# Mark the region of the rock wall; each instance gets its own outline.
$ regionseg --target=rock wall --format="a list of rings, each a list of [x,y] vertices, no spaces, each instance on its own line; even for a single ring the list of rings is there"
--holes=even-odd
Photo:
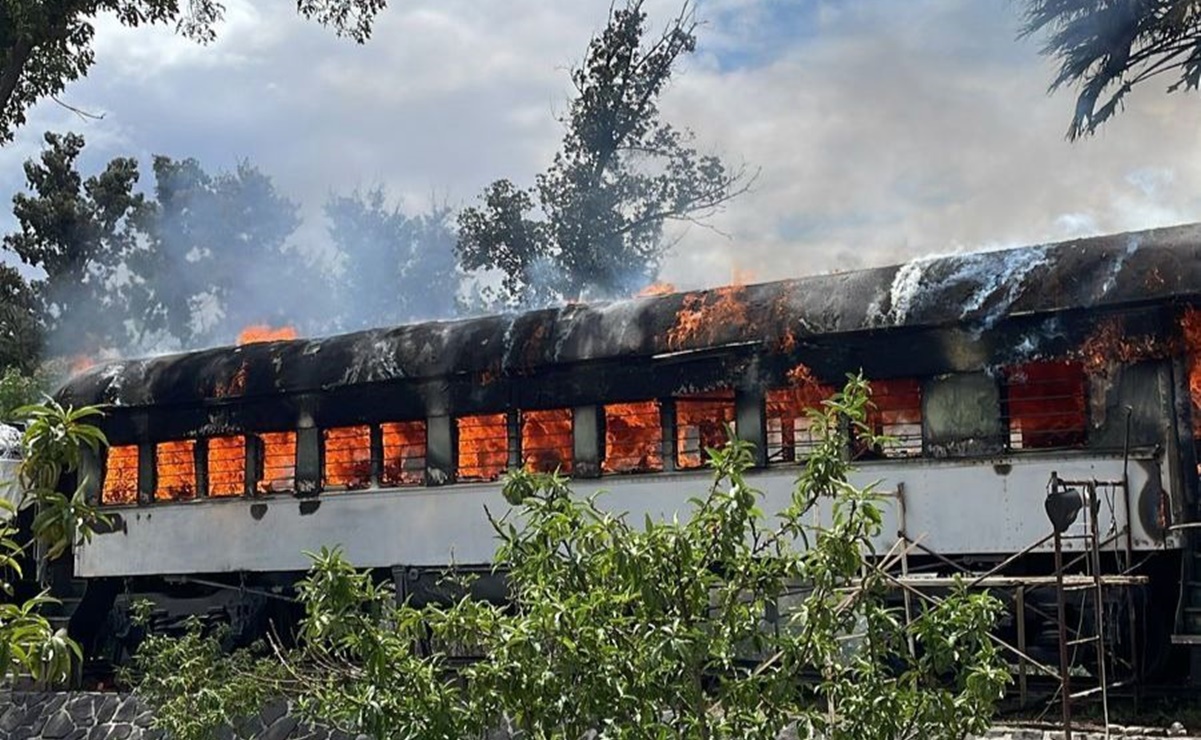
[[[110,693],[84,693],[0,692],[0,738],[8,740],[158,740],[165,737],[161,731],[152,728],[152,714],[133,696]],[[271,706],[241,730],[241,737],[259,740],[357,740],[344,733],[301,725],[295,718],[288,716],[284,704]],[[227,731],[221,734],[226,738],[233,738],[233,732]]]
[[[162,732],[152,728],[152,715],[137,699],[130,696],[110,693],[57,693],[0,691],[0,740],[167,740]],[[283,703],[270,707],[243,729],[240,737],[256,740],[371,740],[366,737],[302,725],[285,711]],[[1063,732],[1044,729],[998,727],[979,740],[1058,740],[1063,737]],[[1121,737],[1127,740],[1174,737],[1184,740],[1201,740],[1187,735],[1183,727],[1176,725],[1171,728],[1111,728],[1108,737]],[[1079,740],[1101,740],[1105,734],[1092,727],[1088,732],[1078,730],[1072,735]],[[489,740],[508,740],[513,734],[502,730],[490,734]],[[225,730],[213,740],[232,740],[233,732]],[[795,733],[786,732],[781,740],[793,740]]]

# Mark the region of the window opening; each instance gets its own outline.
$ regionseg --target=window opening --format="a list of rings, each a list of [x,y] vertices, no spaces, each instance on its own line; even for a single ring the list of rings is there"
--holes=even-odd
[[[630,473],[659,471],[663,469],[663,455],[662,451],[663,433],[659,401],[648,401],[606,405],[604,409],[605,419],[605,452],[601,470],[605,473]]]
[[[245,456],[245,438],[239,435],[208,438],[207,443],[207,475],[209,491],[209,497],[238,497],[243,495],[246,489],[245,482],[246,461]]]
[[[921,387],[918,379],[901,379],[870,381],[872,406],[867,409],[866,422],[874,434],[889,437],[888,441],[871,449],[861,444],[856,446],[855,455],[859,459],[916,457],[922,455],[922,432]]]
[[[732,390],[718,390],[710,392],[677,397],[675,401],[676,421],[676,446],[678,467],[684,469],[701,467],[707,458],[706,448],[720,447],[728,441],[725,426],[732,425],[735,419],[734,394]]]
[[[371,485],[372,462],[371,457],[371,427],[366,425],[326,429],[323,433],[324,455],[323,480],[323,489],[332,490],[359,490],[367,488]]]
[[[292,492],[295,488],[296,442],[296,432],[268,432],[259,435],[262,442],[262,478],[258,481],[257,490],[261,493]]]
[[[155,501],[178,501],[196,498],[195,441],[190,439],[159,443],[156,447],[156,478]]]
[[[458,462],[457,479],[461,481],[495,481],[508,467],[507,416],[502,413],[495,414],[460,417],[456,419],[458,438]]]
[[[525,469],[532,471],[549,473],[557,470],[568,475],[572,472],[573,462],[573,417],[571,409],[551,409],[549,410],[525,410],[521,412],[522,457]]]
[[[113,446],[108,449],[104,482],[101,494],[101,502],[105,504],[131,504],[137,502],[138,475],[138,445],[125,445],[123,446]]]
[[[768,390],[766,396],[767,459],[769,463],[780,462],[791,462],[803,460],[816,449],[819,439],[817,426],[808,412],[813,409],[820,409],[822,401],[834,394],[834,387],[811,383],[807,383],[792,387]]]
[[[1087,385],[1083,365],[1077,362],[1033,362],[1007,369],[1005,374],[1008,412],[1009,447],[1014,450],[1078,447],[1085,443],[1087,420]]]
[[[382,423],[384,463],[381,480],[381,485],[394,487],[424,484],[426,462],[426,425],[424,421]]]

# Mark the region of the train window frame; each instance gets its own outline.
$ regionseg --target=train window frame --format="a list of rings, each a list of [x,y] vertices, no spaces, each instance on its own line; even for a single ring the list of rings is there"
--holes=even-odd
[[[519,426],[521,461],[521,468],[528,471],[546,473],[557,472],[566,476],[572,476],[575,464],[575,439],[574,414],[570,407],[523,409],[519,410]],[[560,458],[557,465],[553,466],[534,460],[533,456],[542,454],[558,454]],[[545,424],[561,424],[564,420],[567,424],[566,439],[565,443],[560,440],[564,432],[558,431],[545,432]],[[545,433],[535,438],[530,428],[531,423],[543,424]],[[559,443],[553,443],[548,446],[530,444],[535,441],[560,439]],[[556,419],[555,415],[564,417]]]
[[[668,469],[663,456],[664,451],[663,400],[655,397],[643,400],[600,404],[604,427],[601,472],[602,476],[615,476],[662,473]],[[649,435],[650,439],[637,444],[629,444],[630,437],[622,438],[625,444],[622,451],[628,448],[630,454],[614,455],[617,426],[617,420],[650,418],[651,424],[631,425],[653,430]],[[619,408],[629,410],[626,414],[610,413]],[[626,462],[635,459],[637,463],[631,465]],[[631,454],[638,454],[636,459]]]
[[[927,457],[942,458],[986,457],[1007,452],[1007,430],[1003,417],[1001,381],[993,374],[981,371],[941,374],[927,378],[922,384],[922,430],[923,448]],[[970,426],[966,422],[970,420],[976,423]]]
[[[140,466],[139,461],[140,447],[137,443],[121,445],[111,445],[105,449],[100,490],[98,496],[99,505],[106,507],[127,506],[137,505],[139,501],[140,477]],[[113,501],[107,500],[106,495],[108,491],[109,477],[113,472],[111,464],[114,449],[119,450],[127,450],[132,452],[132,487],[129,491],[131,495],[128,500]]]

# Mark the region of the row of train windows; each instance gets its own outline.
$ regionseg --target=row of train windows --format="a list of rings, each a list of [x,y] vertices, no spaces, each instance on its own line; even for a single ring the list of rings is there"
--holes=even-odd
[[[1004,377],[1006,413],[987,397],[991,380],[982,376],[949,376],[953,382],[930,386],[923,405],[923,385],[915,378],[873,382],[872,403],[866,422],[874,433],[892,438],[886,446],[870,449],[860,444],[853,452],[858,457],[916,457],[941,443],[947,450],[987,435],[1006,437],[998,442],[1011,450],[1073,447],[1084,443],[1086,421],[1085,374],[1076,363],[1036,363],[1012,370]],[[159,443],[155,451],[155,500],[187,500],[200,494],[215,497],[291,491],[295,488],[297,433],[277,432],[252,436],[262,448],[248,486],[247,436],[210,437],[202,441],[184,440]],[[426,425],[423,420],[379,424],[377,452],[373,453],[371,425],[323,429],[322,484],[323,491],[423,485],[426,472]],[[662,408],[658,401],[604,405],[604,452],[600,470],[608,474],[663,471],[664,467]],[[768,463],[802,461],[819,440],[808,413],[835,389],[814,384],[767,391],[764,409]],[[725,443],[727,426],[735,426],[735,402],[732,390],[674,398],[674,469],[703,467],[705,449]],[[510,466],[509,418],[504,413],[457,417],[457,481],[493,481]],[[571,409],[523,410],[519,415],[521,461],[530,470],[572,472],[574,445],[573,415]],[[101,500],[108,503],[131,503],[137,500],[138,446],[116,446],[109,451]]]

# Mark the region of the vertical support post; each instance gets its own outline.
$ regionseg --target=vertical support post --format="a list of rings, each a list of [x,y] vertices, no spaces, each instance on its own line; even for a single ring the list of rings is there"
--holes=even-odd
[[[454,418],[446,415],[428,417],[426,424],[426,466],[425,483],[429,486],[436,486],[453,482],[457,466],[457,426]]]
[[[1101,570],[1099,529],[1098,520],[1100,508],[1100,502],[1097,496],[1097,484],[1093,482],[1086,486],[1088,496],[1087,507],[1089,522],[1089,545],[1090,567],[1094,581],[1094,618],[1096,625],[1095,639],[1104,724],[1107,733],[1109,726],[1108,693],[1103,606],[1103,590]]]
[[[762,391],[735,391],[735,428],[738,438],[754,445],[753,458],[755,467],[763,467],[767,466],[766,419],[765,399]]]
[[[81,484],[84,488],[85,501],[93,506],[101,503],[103,468],[100,453],[94,452],[86,445],[81,448],[80,465],[78,476]]]
[[[677,433],[676,412],[674,399],[669,397],[660,400],[660,420],[662,436],[662,450],[663,468],[665,472],[671,472],[678,469],[677,449],[676,439]]]
[[[138,444],[138,486],[137,491],[138,503],[143,505],[152,503],[157,486],[156,451],[156,445],[152,442],[143,442]]]
[[[1057,618],[1061,688],[1062,717],[1065,740],[1072,740],[1071,724],[1070,671],[1068,661],[1068,652],[1066,622],[1066,608],[1063,578],[1062,543],[1060,532],[1056,529],[1054,535],[1054,563],[1056,578]]]
[[[903,481],[897,484],[896,494],[900,519],[899,524],[898,538],[903,544],[901,555],[901,564],[902,578],[906,578],[909,573],[908,561],[909,541],[907,534],[907,516],[905,494]],[[907,646],[911,657],[916,657],[916,648],[914,636],[909,628],[912,622],[912,596],[907,586],[902,591],[904,607],[907,639]]]
[[[515,409],[507,411],[506,418],[506,429],[508,456],[508,469],[513,470],[518,470],[524,467],[522,444],[522,425],[521,412]]]
[[[195,440],[193,448],[193,459],[195,474],[197,498],[207,498],[210,494],[210,490],[208,474],[208,439],[202,437]]]
[[[586,478],[595,478],[601,475],[605,451],[604,411],[601,405],[578,406],[572,409],[573,453],[573,477]]]
[[[1027,669],[1027,662],[1024,656],[1028,654],[1027,648],[1025,596],[1025,585],[1018,585],[1015,594],[1015,612],[1018,648],[1021,653],[1018,662],[1019,690],[1019,699],[1020,707],[1025,708],[1028,702]]]
[[[384,455],[383,430],[381,424],[372,424],[369,429],[370,467],[370,487],[375,488],[381,487],[383,478],[384,466]]]
[[[322,484],[323,454],[323,433],[317,426],[306,426],[298,429],[296,435],[295,488],[296,494],[302,496],[315,495],[320,492]]]
[[[245,458],[244,495],[250,497],[256,495],[258,490],[258,483],[262,480],[264,473],[264,466],[263,461],[264,453],[262,439],[256,434],[246,434],[244,450]]]

